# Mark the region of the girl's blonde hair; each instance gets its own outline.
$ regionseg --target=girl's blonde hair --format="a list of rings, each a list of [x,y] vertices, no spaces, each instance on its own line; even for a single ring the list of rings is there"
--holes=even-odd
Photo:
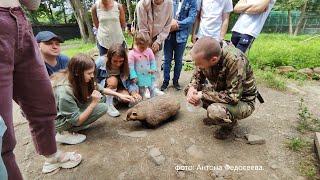
[[[151,42],[151,40],[149,36],[143,33],[139,32],[136,33],[134,39],[135,37],[135,44],[139,46],[144,46],[149,47]]]

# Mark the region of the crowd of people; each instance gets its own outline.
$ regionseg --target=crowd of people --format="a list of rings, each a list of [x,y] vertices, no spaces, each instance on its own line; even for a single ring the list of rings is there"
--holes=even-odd
[[[121,4],[113,0],[97,0],[91,9],[93,24],[97,30],[96,39],[100,57],[94,61],[88,55],[80,53],[70,59],[61,53],[60,43],[64,43],[61,37],[49,31],[41,31],[35,37],[21,7],[23,5],[30,10],[37,10],[41,0],[2,0],[0,4],[0,25],[7,28],[0,28],[0,83],[0,148],[1,152],[0,165],[0,179],[22,179],[13,151],[16,144],[13,125],[12,99],[18,104],[29,124],[31,134],[37,152],[44,157],[43,173],[48,173],[60,168],[74,168],[81,162],[83,156],[74,152],[63,152],[57,149],[56,143],[77,144],[84,142],[87,136],[79,133],[106,113],[113,118],[121,114],[114,106],[121,105],[131,107],[143,100],[165,94],[170,82],[171,63],[174,59],[173,86],[178,91],[182,89],[179,82],[185,48],[190,33],[193,45],[191,55],[196,67],[190,82],[184,90],[188,103],[194,106],[201,106],[207,110],[207,117],[203,121],[205,125],[221,125],[215,137],[219,139],[225,139],[229,137],[238,120],[243,119],[251,115],[255,108],[255,100],[257,96],[257,90],[252,69],[245,53],[259,34],[276,0],[241,0],[233,7],[232,0],[139,0],[136,10],[136,27],[127,30],[135,37],[133,47],[129,52],[123,32],[126,28],[125,11]],[[230,12],[240,13],[239,18],[231,31],[232,35],[230,42],[224,40],[228,29]]]

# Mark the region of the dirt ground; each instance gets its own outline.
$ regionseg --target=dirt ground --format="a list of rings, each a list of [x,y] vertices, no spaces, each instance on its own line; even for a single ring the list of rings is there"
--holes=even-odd
[[[312,82],[300,87],[294,83],[290,84],[289,91],[281,92],[259,85],[259,89],[265,100],[265,104],[256,103],[256,110],[252,116],[239,122],[239,126],[235,129],[236,137],[225,141],[214,139],[213,134],[217,127],[213,126],[209,127],[203,124],[202,120],[206,115],[206,111],[202,109],[195,113],[187,112],[185,98],[181,91],[175,91],[171,86],[167,92],[173,96],[177,101],[181,102],[181,109],[175,120],[163,125],[156,129],[144,129],[139,122],[124,122],[126,108],[121,110],[122,114],[117,118],[112,118],[106,115],[97,121],[88,129],[81,133],[87,135],[87,139],[84,143],[77,145],[59,145],[58,147],[65,151],[75,151],[83,155],[83,161],[77,168],[57,171],[46,175],[41,173],[43,158],[35,153],[34,147],[31,139],[26,120],[22,118],[16,104],[14,108],[15,130],[18,143],[15,150],[16,157],[25,179],[86,179],[188,179],[241,179],[245,180],[256,179],[266,180],[285,179],[304,179],[297,169],[298,164],[297,155],[285,147],[284,142],[298,134],[296,130],[298,105],[302,96],[311,112],[315,112],[320,106],[320,82]],[[265,139],[266,143],[262,145],[249,145],[243,136],[247,133],[258,135]],[[149,155],[149,151],[153,148],[158,148],[166,159],[158,166]],[[191,71],[182,73],[181,85],[186,85],[191,75]],[[245,169],[244,166],[255,166],[256,170]],[[129,137],[131,131],[135,133],[137,137]],[[184,170],[176,171],[177,167]]]

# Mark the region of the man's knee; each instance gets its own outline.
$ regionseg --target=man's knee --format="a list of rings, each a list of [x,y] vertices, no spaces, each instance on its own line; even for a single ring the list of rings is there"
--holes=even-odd
[[[112,76],[108,78],[107,81],[107,87],[112,89],[116,89],[118,85],[118,79],[114,76]]]
[[[225,104],[218,103],[214,103],[210,105],[209,105],[207,109],[207,114],[208,118],[209,118],[214,121],[219,121],[227,123],[231,123],[232,121],[232,117]]]

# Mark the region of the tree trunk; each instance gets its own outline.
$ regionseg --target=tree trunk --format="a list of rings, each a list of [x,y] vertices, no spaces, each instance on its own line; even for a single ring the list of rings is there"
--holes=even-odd
[[[60,6],[62,7],[62,8],[64,20],[65,24],[67,24],[67,18],[66,14],[65,3],[63,2],[62,1]]]
[[[305,18],[304,21],[303,25],[304,23],[302,30],[302,32],[304,32],[306,24],[307,24],[307,20],[309,19]]]
[[[289,31],[289,35],[292,35],[293,33],[292,21],[291,10],[288,10],[288,19]]]
[[[91,22],[86,12],[83,7],[84,7],[80,0],[70,0],[70,3],[74,11],[74,14],[78,24],[82,38],[85,42],[94,42],[94,37],[93,35]]]
[[[133,18],[133,13],[131,12],[132,8],[131,9],[132,5],[131,0],[126,0],[127,7],[128,17],[128,22],[131,23],[133,19],[132,16]]]
[[[51,4],[52,3],[48,2],[47,6],[49,13],[49,18],[51,23],[55,23],[55,20],[51,6]]]
[[[294,34],[295,37],[298,33],[299,33],[302,28],[304,20],[306,15],[306,11],[308,0],[305,0],[305,2],[301,9],[300,14],[299,20],[296,27]]]

